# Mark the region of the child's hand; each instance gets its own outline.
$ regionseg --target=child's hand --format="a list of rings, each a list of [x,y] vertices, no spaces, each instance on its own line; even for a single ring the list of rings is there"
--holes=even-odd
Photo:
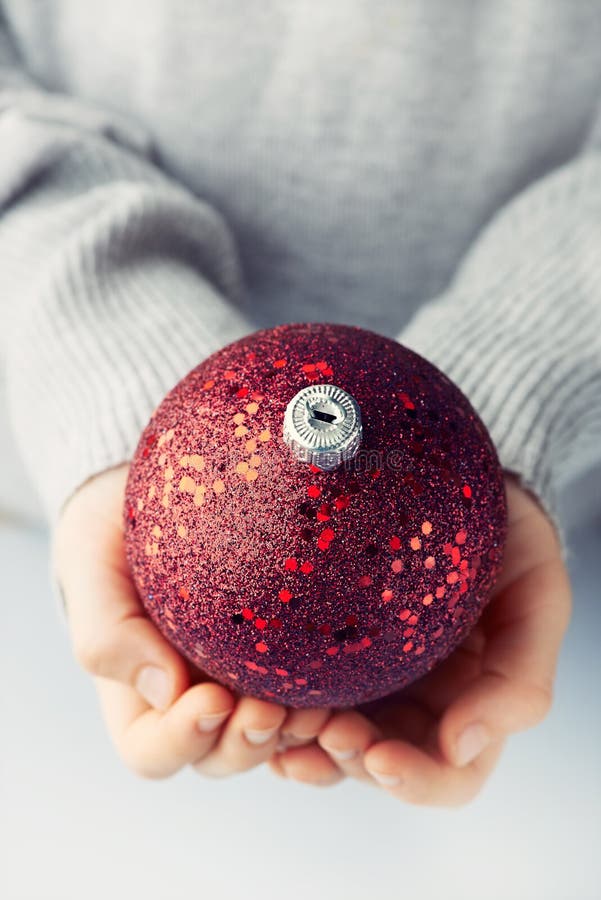
[[[76,659],[94,676],[108,728],[121,757],[138,773],[151,777],[166,777],[189,763],[204,775],[221,776],[241,772],[262,763],[273,754],[287,713],[286,708],[252,698],[237,699],[229,690],[194,671],[164,638],[145,614],[129,576],[124,551],[122,509],[128,466],[122,466],[100,474],[80,488],[65,507],[54,536],[54,565],[64,596]],[[306,710],[289,713],[285,729],[312,740],[327,720],[327,711]]]
[[[354,711],[340,712],[332,716],[318,737],[320,747],[295,748],[274,756],[269,765],[275,772],[309,782],[318,768],[323,779],[328,769],[382,785],[391,795],[412,803],[435,805],[460,805],[475,796],[494,767],[506,736],[540,722],[550,708],[557,657],[570,614],[571,590],[554,527],[535,500],[510,477],[506,481],[509,510],[509,530],[503,570],[485,614],[461,647],[429,675],[393,697]]]

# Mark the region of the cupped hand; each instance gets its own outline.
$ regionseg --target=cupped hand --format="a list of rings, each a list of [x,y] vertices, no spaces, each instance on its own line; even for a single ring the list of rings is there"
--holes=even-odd
[[[437,668],[410,687],[387,699],[353,710],[332,714],[313,745],[288,749],[273,756],[269,763],[275,773],[311,783],[316,773],[322,778],[348,775],[378,785],[392,795],[407,802],[432,805],[461,805],[475,796],[494,767],[507,736],[541,722],[551,706],[557,657],[570,617],[572,593],[556,530],[533,496],[511,476],[506,477],[509,528],[502,571],[485,612],[466,640]]]
[[[329,716],[327,710],[288,711],[282,706],[247,697],[241,698],[193,668],[170,645],[146,615],[131,580],[125,556],[122,510],[128,468],[127,464],[101,473],[82,486],[65,505],[53,537],[53,567],[63,595],[76,660],[93,676],[108,730],[121,757],[138,774],[156,778],[168,776],[190,763],[201,775],[224,776],[245,771],[266,761],[274,752],[283,726],[290,742],[312,741]]]

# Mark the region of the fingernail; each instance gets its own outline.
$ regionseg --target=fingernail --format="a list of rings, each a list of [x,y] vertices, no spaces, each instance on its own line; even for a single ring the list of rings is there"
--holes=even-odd
[[[457,740],[455,747],[455,755],[456,765],[461,766],[465,766],[477,757],[486,747],[490,742],[490,737],[488,731],[485,726],[479,723],[473,723],[465,728]]]
[[[358,755],[358,751],[354,749],[350,749],[344,750],[340,749],[330,748],[323,746],[323,749],[330,755],[336,759],[342,761],[346,761],[352,759]]]
[[[230,710],[225,712],[202,716],[198,721],[198,727],[201,732],[206,733],[212,732],[218,729],[223,722],[227,719],[230,714]]]
[[[261,745],[269,741],[276,733],[278,730],[278,726],[265,730],[258,730],[248,729],[243,732],[245,737],[252,745]]]
[[[392,786],[401,784],[401,779],[399,776],[382,773],[371,770],[367,770],[370,775],[379,783],[384,786]]]
[[[171,694],[169,680],[165,671],[154,665],[147,665],[142,668],[138,674],[136,681],[136,688],[139,694],[152,706],[160,710],[166,709],[169,705]]]

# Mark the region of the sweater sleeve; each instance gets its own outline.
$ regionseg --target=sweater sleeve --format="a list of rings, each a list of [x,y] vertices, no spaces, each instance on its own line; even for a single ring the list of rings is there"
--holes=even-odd
[[[231,234],[218,212],[171,180],[153,164],[150,144],[135,124],[59,94],[43,91],[24,71],[0,19],[0,355],[16,440],[51,521],[72,492],[92,474],[130,458],[144,425],[161,397],[204,356],[253,329],[238,309],[242,294],[240,268]]]
[[[597,120],[578,158],[543,176],[500,209],[474,241],[444,293],[419,310],[397,339],[428,358],[461,387],[488,427],[504,468],[518,476],[522,484],[536,495],[563,537],[557,509],[558,492],[571,478],[601,461],[601,122]]]

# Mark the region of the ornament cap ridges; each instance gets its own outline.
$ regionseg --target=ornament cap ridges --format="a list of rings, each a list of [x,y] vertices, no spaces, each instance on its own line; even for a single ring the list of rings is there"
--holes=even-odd
[[[333,470],[354,457],[360,446],[362,435],[362,423],[360,409],[353,396],[334,384],[317,384],[304,387],[289,402],[284,415],[283,438],[297,461],[312,464],[325,471]]]

